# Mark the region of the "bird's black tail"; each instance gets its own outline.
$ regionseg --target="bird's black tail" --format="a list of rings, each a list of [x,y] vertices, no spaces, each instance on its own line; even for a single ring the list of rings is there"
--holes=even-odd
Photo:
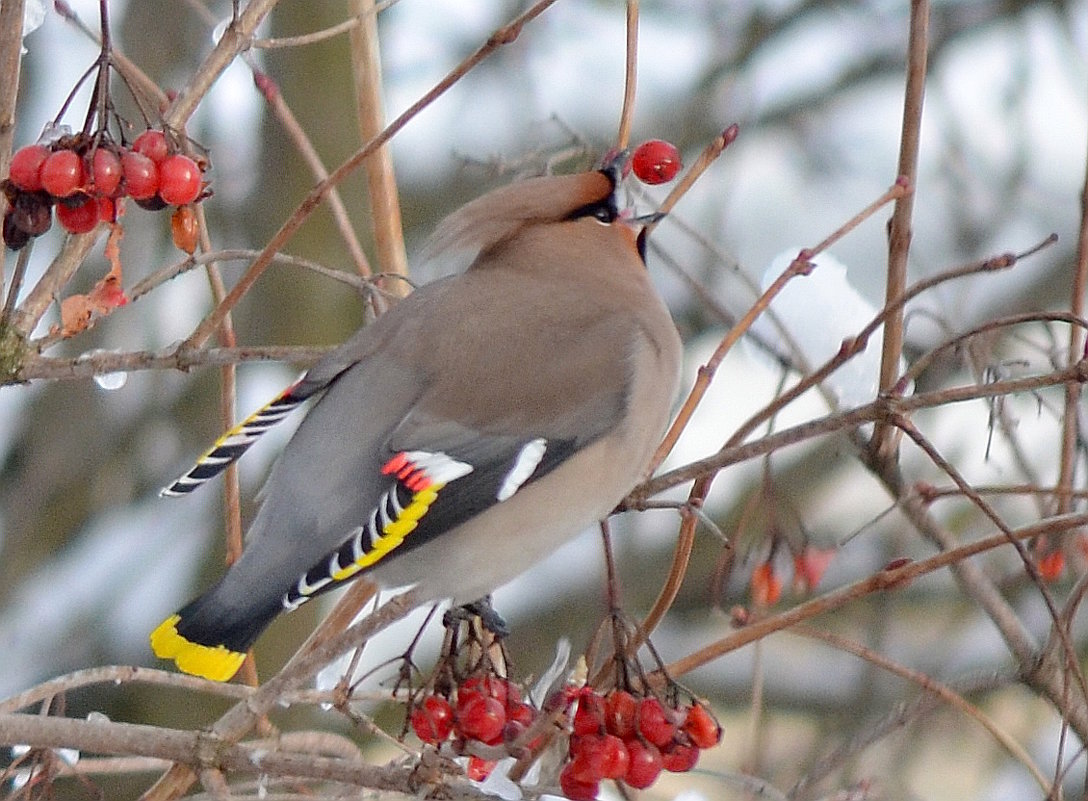
[[[247,650],[283,607],[278,599],[261,608],[243,607],[222,603],[217,585],[162,622],[150,635],[151,648],[159,658],[173,660],[180,671],[217,681],[227,681],[239,670]]]

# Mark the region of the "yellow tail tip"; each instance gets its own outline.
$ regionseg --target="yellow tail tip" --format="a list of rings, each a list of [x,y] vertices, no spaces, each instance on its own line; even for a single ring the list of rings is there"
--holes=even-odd
[[[161,623],[150,635],[150,643],[153,651],[158,658],[173,660],[181,672],[217,681],[227,681],[235,675],[245,658],[245,654],[229,650],[225,645],[208,646],[189,641],[177,632],[177,625],[181,618],[175,614]]]

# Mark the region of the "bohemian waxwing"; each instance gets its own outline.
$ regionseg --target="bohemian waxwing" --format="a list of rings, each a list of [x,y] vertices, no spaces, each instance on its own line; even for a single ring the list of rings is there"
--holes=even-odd
[[[681,346],[674,324],[648,279],[639,238],[641,223],[618,209],[619,159],[597,172],[525,180],[488,193],[452,214],[436,231],[427,250],[439,258],[464,249],[476,254],[467,272],[427,284],[398,303],[316,364],[297,383],[222,437],[191,471],[162,492],[166,495],[187,494],[232,463],[265,431],[306,400],[322,392],[271,470],[243,555],[211,589],[167,619],[150,635],[153,651],[188,673],[226,681],[240,668],[245,652],[276,615],[363,573],[383,586],[417,585],[427,598],[468,603],[488,594],[603,517],[645,476],[677,391]]]

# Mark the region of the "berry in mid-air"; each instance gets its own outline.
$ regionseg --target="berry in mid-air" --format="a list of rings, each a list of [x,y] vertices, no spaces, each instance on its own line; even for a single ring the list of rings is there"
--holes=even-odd
[[[676,177],[682,167],[681,155],[676,147],[667,141],[655,139],[644,142],[635,149],[631,159],[632,170],[638,179],[644,183],[653,185],[665,183]]]

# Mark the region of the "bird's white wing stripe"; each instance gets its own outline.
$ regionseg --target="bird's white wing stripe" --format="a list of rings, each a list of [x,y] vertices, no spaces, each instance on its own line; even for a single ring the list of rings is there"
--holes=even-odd
[[[501,502],[512,496],[532,475],[543,458],[547,448],[546,441],[542,438],[537,438],[524,445],[518,454],[510,470],[505,477],[496,494],[496,498]]]

